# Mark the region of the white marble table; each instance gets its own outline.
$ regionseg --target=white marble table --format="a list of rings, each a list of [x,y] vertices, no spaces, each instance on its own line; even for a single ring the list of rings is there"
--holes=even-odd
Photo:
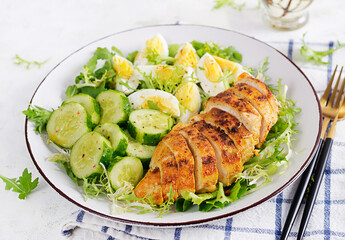
[[[1,91],[0,98],[0,174],[10,177],[18,177],[26,166],[34,177],[39,177],[40,181],[38,188],[25,200],[19,200],[16,193],[4,190],[5,184],[0,180],[0,239],[61,239],[61,225],[78,207],[69,202],[52,189],[38,173],[27,151],[24,135],[24,125],[25,117],[21,112],[26,109],[28,103],[34,91],[42,79],[56,64],[73,51],[86,44],[101,37],[123,30],[148,25],[180,23],[210,25],[238,31],[265,41],[286,41],[290,39],[300,39],[303,33],[308,32],[307,39],[320,42],[334,40],[345,42],[345,22],[344,18],[345,6],[342,0],[315,0],[310,9],[310,19],[308,24],[302,28],[291,32],[275,30],[264,24],[262,20],[261,11],[256,9],[245,9],[240,12],[227,7],[217,10],[212,9],[214,4],[213,0],[148,0],[144,1],[134,0],[123,1],[117,0],[52,0],[48,1],[38,0],[33,1],[3,0],[0,3],[0,72],[1,76],[0,87]],[[22,66],[14,65],[14,56],[17,54],[26,60],[49,61],[40,68],[34,66],[29,70]],[[248,1],[250,6],[255,6],[258,1]]]

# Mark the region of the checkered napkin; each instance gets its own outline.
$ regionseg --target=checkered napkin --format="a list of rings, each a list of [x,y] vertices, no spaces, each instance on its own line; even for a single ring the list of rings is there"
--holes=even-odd
[[[221,239],[279,239],[294,193],[299,181],[297,181],[275,197],[254,208],[232,217],[196,226],[177,228],[140,227],[123,224],[96,216],[82,210],[73,213],[69,220],[62,226],[62,235],[68,239],[99,239],[106,240],[119,239],[123,240],[154,239],[196,239],[200,240]],[[338,123],[336,136],[325,174],[304,239],[345,239],[345,163],[344,159],[345,151],[345,120]],[[298,64],[311,81],[317,93],[322,94],[333,71],[335,64],[345,64],[345,49],[340,49],[326,59],[332,64],[321,66],[317,66],[303,61],[299,53],[302,42],[291,40],[286,42],[268,42]],[[327,43],[306,43],[313,48],[317,50],[326,50],[337,44],[332,41]],[[290,239],[296,239],[301,215],[300,213],[290,234]]]

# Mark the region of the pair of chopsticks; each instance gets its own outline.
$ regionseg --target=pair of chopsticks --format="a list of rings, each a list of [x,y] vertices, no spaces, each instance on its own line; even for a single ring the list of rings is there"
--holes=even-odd
[[[290,208],[281,236],[281,240],[287,239],[300,207],[310,182],[311,182],[310,190],[306,202],[300,225],[297,237],[297,239],[302,239],[303,237],[312,212],[323,177],[326,166],[333,142],[335,131],[335,127],[338,120],[339,114],[343,105],[345,94],[343,97],[342,94],[344,89],[345,79],[344,77],[343,83],[339,91],[338,97],[334,107],[332,106],[335,101],[335,97],[343,68],[342,68],[336,84],[331,96],[329,96],[332,84],[337,69],[336,67],[325,92],[320,101],[322,106],[323,122],[321,138],[319,142],[314,156],[310,164],[303,174],[290,207]],[[333,122],[328,132],[326,140],[324,140],[325,134],[333,117]],[[332,111],[333,115],[326,114]],[[344,116],[340,116],[341,120]],[[327,104],[332,105],[327,107]]]

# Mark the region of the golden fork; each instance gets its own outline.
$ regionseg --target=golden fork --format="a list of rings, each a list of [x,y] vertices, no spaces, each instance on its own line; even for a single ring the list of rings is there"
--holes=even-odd
[[[321,109],[322,109],[323,120],[321,136],[315,155],[310,164],[303,174],[290,207],[288,215],[282,232],[281,239],[287,239],[288,236],[298,212],[311,178],[314,171],[313,181],[305,207],[300,226],[297,239],[301,239],[303,236],[311,214],[323,176],[331,147],[332,147],[335,130],[336,122],[344,118],[345,116],[345,103],[343,104],[344,97],[342,97],[345,86],[345,77],[339,90],[338,89],[343,69],[343,66],[341,69],[336,83],[331,94],[332,84],[337,71],[337,65],[334,71],[325,91],[320,100]],[[326,141],[325,139],[326,133],[331,120],[333,123],[328,133]],[[336,101],[335,99],[336,95],[338,95]]]

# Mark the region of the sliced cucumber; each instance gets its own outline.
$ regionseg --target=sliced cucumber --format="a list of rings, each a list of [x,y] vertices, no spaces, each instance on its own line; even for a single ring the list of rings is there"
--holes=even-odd
[[[128,145],[128,137],[118,125],[114,123],[105,123],[103,124],[98,126],[93,130],[100,133],[101,134],[111,142],[112,147],[114,151],[114,157],[119,156],[123,156],[126,154],[126,150]]]
[[[76,141],[83,135],[91,130],[93,125],[90,116],[82,105],[78,103],[73,102],[64,104],[54,111],[48,121],[46,129],[50,139],[55,143],[65,148],[71,148]]]
[[[99,123],[100,119],[100,107],[97,101],[89,95],[88,94],[80,93],[78,94],[73,96],[64,101],[63,104],[71,102],[76,102],[81,104],[86,110],[89,114],[90,114],[92,123],[96,125]]]
[[[70,158],[70,166],[72,171],[76,177],[81,178],[85,178],[89,177],[94,174],[102,173],[103,169],[99,163],[103,163],[106,168],[108,166],[112,158],[112,150],[111,143],[104,137],[100,134],[96,132],[91,132],[84,135],[76,142],[71,151]]]
[[[107,90],[102,92],[98,95],[96,99],[100,105],[101,109],[101,115],[100,124],[106,123],[107,122],[111,122],[120,124],[124,124],[128,119],[128,117],[130,110],[130,104],[127,97],[126,98],[125,94],[114,90]]]
[[[115,162],[109,166],[108,170],[108,174],[110,182],[113,188],[116,190],[123,186],[125,182],[128,182],[136,186],[143,176],[143,167],[141,162],[138,158],[132,157],[124,157],[124,158],[117,162]]]
[[[129,117],[128,130],[131,136],[138,141],[143,144],[148,145],[157,145],[160,140],[170,131],[173,125],[173,118],[166,114],[157,110],[149,109],[140,109],[132,112]]]
[[[142,161],[143,166],[146,170],[149,166],[149,164],[153,154],[156,148],[156,146],[143,145],[134,139],[130,136],[128,136],[128,140],[127,153],[128,156],[132,156],[138,158]]]

